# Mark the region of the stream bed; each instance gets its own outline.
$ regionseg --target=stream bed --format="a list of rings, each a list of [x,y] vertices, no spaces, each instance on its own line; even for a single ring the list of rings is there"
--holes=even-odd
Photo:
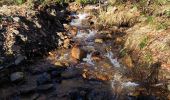
[[[9,83],[2,86],[1,85],[0,94],[1,92],[0,99],[5,100],[155,100],[159,99],[160,100],[164,99],[161,95],[160,97],[162,91],[159,91],[158,96],[155,95],[147,91],[147,89],[143,84],[143,82],[135,81],[134,78],[129,75],[130,71],[120,62],[119,55],[119,51],[123,48],[116,44],[114,39],[114,35],[100,33],[97,29],[91,27],[85,24],[89,19],[90,15],[87,13],[80,13],[78,14],[71,14],[72,20],[69,25],[73,30],[73,32],[68,31],[64,33],[66,36],[59,32],[58,34],[60,38],[59,42],[60,46],[64,44],[64,48],[57,49],[50,52],[48,56],[43,59],[39,60],[32,65],[27,65],[27,69],[24,73],[20,72],[16,72],[10,77],[14,82],[16,84]],[[119,34],[124,34],[120,32]]]

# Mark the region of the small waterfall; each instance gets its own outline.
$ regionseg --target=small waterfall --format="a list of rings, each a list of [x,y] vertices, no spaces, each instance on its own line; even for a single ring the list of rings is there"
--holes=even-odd
[[[113,57],[113,53],[112,52],[108,52],[106,55],[106,56],[110,61],[113,65],[115,67],[120,67],[120,63],[119,63],[115,57],[115,59],[111,58]]]

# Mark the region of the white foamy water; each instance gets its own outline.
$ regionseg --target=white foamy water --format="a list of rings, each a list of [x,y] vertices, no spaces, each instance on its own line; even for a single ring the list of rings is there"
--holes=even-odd
[[[96,30],[92,30],[84,31],[79,30],[76,36],[76,38],[80,38],[89,39],[94,37],[97,32]]]
[[[85,18],[89,15],[86,13],[82,13],[84,14],[72,15],[74,17],[79,17],[77,19],[73,19],[70,24],[70,25],[75,26],[81,26],[82,24],[82,20],[87,19]]]
[[[108,52],[106,55],[106,56],[110,61],[113,65],[113,66],[118,67],[120,67],[120,63],[118,62],[117,58],[113,59],[112,56],[113,58],[113,53],[112,52]]]
[[[95,65],[94,64],[91,57],[92,57],[92,53],[89,54],[88,53],[86,58],[83,58],[83,62],[84,61],[91,65]]]
[[[122,82],[122,86],[125,87],[135,87],[140,85],[134,82],[129,82],[131,81],[123,83]]]

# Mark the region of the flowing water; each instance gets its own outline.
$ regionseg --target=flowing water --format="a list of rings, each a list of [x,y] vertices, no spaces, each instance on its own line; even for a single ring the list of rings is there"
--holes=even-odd
[[[25,100],[125,100],[136,100],[141,98],[138,98],[139,92],[144,91],[148,91],[142,87],[142,82],[132,80],[135,78],[129,77],[127,68],[121,64],[118,54],[121,48],[114,43],[114,39],[110,38],[109,40],[106,35],[100,34],[98,30],[89,27],[91,26],[84,25],[84,21],[88,21],[89,13],[80,13],[78,14],[69,15],[75,18],[70,22],[70,27],[77,27],[78,31],[76,35],[72,39],[74,43],[80,45],[80,49],[86,52],[86,55],[80,60],[76,60],[71,57],[71,49],[58,49],[54,51],[50,52],[48,57],[44,59],[39,61],[33,65],[29,66],[31,70],[25,73],[27,77],[26,82],[23,86],[18,84],[14,86],[9,87],[9,86],[4,89],[1,89],[0,93],[4,96],[8,96],[7,94],[11,89],[20,91],[20,93],[14,91],[14,95],[12,95],[12,100],[21,100],[17,98]],[[148,95],[142,99],[152,100],[156,100],[156,97]],[[38,88],[38,91],[37,89],[33,91],[29,90],[30,86]],[[28,95],[23,95],[22,91],[31,93]],[[102,41],[96,43],[96,39],[102,39]],[[25,90],[19,90],[24,86],[26,86]],[[50,78],[47,76],[50,75]]]
[[[88,21],[87,17],[88,19],[89,14],[85,13],[81,13],[83,14],[72,15],[70,15],[75,17],[76,18],[71,21],[70,25],[78,28],[78,31],[75,37],[73,37],[74,42],[76,43],[80,43],[81,47],[80,48],[87,52],[87,54],[85,58],[84,58],[73,66],[74,67],[70,67],[69,71],[71,71],[72,68],[80,68],[84,70],[85,70],[84,78],[87,79],[92,80],[94,79],[99,80],[106,81],[109,88],[108,90],[104,88],[100,88],[99,92],[100,91],[112,91],[110,95],[111,95],[112,99],[116,99],[125,98],[120,96],[124,96],[132,94],[136,91],[135,90],[139,85],[138,83],[134,82],[129,78],[125,76],[123,76],[125,72],[124,71],[124,66],[119,63],[119,60],[116,54],[117,54],[118,48],[115,48],[114,43],[115,42],[111,39],[106,40],[101,43],[96,43],[95,40],[96,39],[98,38],[98,30],[93,29],[89,28],[84,28],[83,24],[84,21]],[[70,59],[70,61],[65,59],[65,55],[70,55],[67,50],[61,50],[66,53],[62,56],[64,56],[63,61],[69,62],[73,63],[72,62]],[[59,60],[62,61],[61,57]],[[106,85],[105,83],[103,83],[101,84]],[[95,60],[95,56],[96,58],[98,60]],[[99,100],[101,99],[100,97]]]

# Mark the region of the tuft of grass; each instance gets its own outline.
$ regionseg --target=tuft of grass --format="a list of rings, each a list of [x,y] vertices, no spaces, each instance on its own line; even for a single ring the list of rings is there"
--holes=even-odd
[[[161,23],[157,25],[156,29],[159,30],[166,30],[168,28],[168,24],[164,23]]]
[[[153,62],[153,58],[151,52],[146,52],[144,56],[144,60],[148,63],[151,64]]]
[[[128,52],[126,48],[122,48],[124,49],[121,49],[119,53],[121,57],[123,57],[128,54]]]
[[[142,49],[147,46],[148,40],[149,40],[148,37],[145,37],[141,42],[139,45],[140,49]]]
[[[154,4],[155,3],[159,5],[161,5],[165,4],[169,2],[169,0],[155,0]]]
[[[108,2],[111,6],[112,5],[116,4],[117,0],[108,0]]]
[[[134,24],[138,22],[138,20],[139,16],[136,16],[134,13],[138,12],[137,9],[131,8],[133,9],[128,8],[130,9],[126,9],[121,5],[122,6],[118,6],[117,8],[112,7],[106,11],[102,10],[100,11],[99,16],[99,23],[103,25],[107,25],[114,26],[114,25],[120,27],[130,27],[134,25]]]
[[[167,17],[170,17],[170,9],[168,10],[167,10],[164,12]]]
[[[146,22],[149,24],[153,24],[154,20],[154,17],[152,16],[147,16]]]
[[[21,4],[25,3],[25,0],[15,0],[16,4]]]

